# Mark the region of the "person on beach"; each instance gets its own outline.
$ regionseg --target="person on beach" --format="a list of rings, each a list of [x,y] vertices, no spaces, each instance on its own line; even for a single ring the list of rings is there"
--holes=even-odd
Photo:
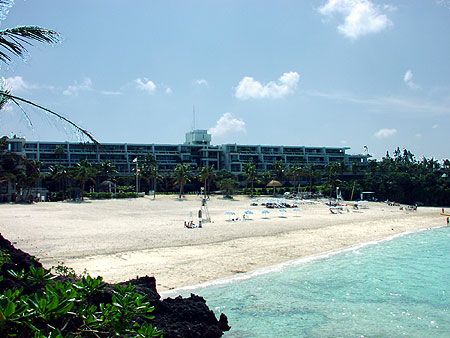
[[[198,212],[199,226],[199,228],[202,228],[202,212],[201,208]]]

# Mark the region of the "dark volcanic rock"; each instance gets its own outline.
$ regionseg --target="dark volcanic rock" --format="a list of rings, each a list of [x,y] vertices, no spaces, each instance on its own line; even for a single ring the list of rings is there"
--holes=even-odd
[[[223,332],[229,330],[227,317],[222,313],[218,322],[213,312],[208,307],[205,300],[201,297],[193,294],[188,298],[183,298],[179,296],[175,298],[169,298],[161,300],[156,288],[156,281],[154,277],[145,276],[128,281],[136,287],[137,291],[147,295],[152,304],[156,307],[154,313],[155,318],[153,322],[156,326],[164,331],[164,337],[169,338],[184,338],[199,337],[210,338],[221,337]]]
[[[42,265],[35,257],[28,254],[19,249],[17,249],[6,239],[0,234],[0,253],[4,262],[1,266],[0,271],[2,277],[4,278],[0,280],[0,292],[11,288],[24,287],[8,274],[8,270],[19,271],[23,270],[28,271],[31,266],[38,267],[42,267]]]
[[[130,283],[134,285],[139,293],[144,294],[155,308],[153,314],[155,318],[151,321],[155,326],[164,331],[164,338],[191,338],[195,337],[210,338],[222,337],[224,331],[228,331],[229,329],[227,318],[223,313],[218,321],[213,312],[208,307],[205,300],[202,297],[192,294],[187,298],[178,297],[174,298],[169,298],[162,300],[156,289],[156,281],[154,277],[145,276],[134,279],[125,283]],[[38,267],[43,267],[36,258],[16,248],[0,234],[0,252],[4,261],[0,270],[3,280],[0,279],[0,293],[7,289],[12,289],[23,286],[25,293],[27,286],[21,284],[8,273],[9,270],[20,271],[22,270],[29,271],[31,266]],[[105,284],[103,289],[91,295],[90,303],[98,305],[100,303],[110,303],[112,296],[113,284]],[[69,277],[60,276],[56,278],[63,280]],[[34,288],[39,288],[42,286],[34,285]],[[73,278],[73,283],[77,280]],[[32,292],[36,290],[28,290]]]

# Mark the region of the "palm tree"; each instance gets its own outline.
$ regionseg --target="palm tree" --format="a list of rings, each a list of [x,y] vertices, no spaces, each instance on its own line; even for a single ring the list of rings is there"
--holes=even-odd
[[[256,178],[257,174],[256,165],[252,162],[248,163],[247,162],[244,166],[244,171],[247,181],[251,183],[251,197],[253,197],[254,189],[254,182]]]
[[[334,163],[330,163],[327,167],[327,179],[330,190],[329,198],[330,197],[331,199],[331,196],[336,187],[338,182],[341,182],[338,178],[338,176],[340,168],[340,164],[336,162],[332,162]]]
[[[283,181],[285,174],[285,165],[283,161],[281,160],[277,161],[276,161],[273,167],[273,175],[275,179],[281,182]]]
[[[26,46],[32,46],[31,40],[43,43],[54,44],[60,41],[60,36],[58,32],[37,26],[17,26],[17,27],[0,30],[0,61],[7,64],[11,61],[13,56],[22,57],[28,53]],[[24,98],[13,95],[8,88],[5,87],[5,84],[0,84],[0,111],[10,101],[14,103],[23,113],[30,125],[32,125],[30,118],[21,105],[22,102],[45,111],[50,114],[67,123],[86,136],[95,143],[98,143],[91,133],[71,121],[60,114]],[[12,5],[12,1],[0,0],[0,12],[5,13]]]
[[[233,178],[228,178],[221,180],[219,183],[219,187],[222,191],[223,194],[225,198],[231,198],[234,192],[238,185],[238,182]]]
[[[24,160],[24,169],[21,171],[17,181],[18,185],[23,191],[23,199],[28,200],[33,197],[30,194],[30,190],[35,187],[37,183],[41,177],[40,172],[40,162],[36,161]]]
[[[312,189],[314,181],[317,175],[317,173],[313,165],[312,164],[308,164],[304,169],[304,173],[305,175],[309,180],[309,184],[310,194],[312,191]]]
[[[298,187],[298,191],[296,192],[299,192],[300,188],[300,178],[304,173],[302,169],[298,166],[296,165],[289,167],[288,176],[289,176],[294,179],[294,181]]]
[[[114,176],[118,174],[118,172],[116,166],[110,161],[101,161],[97,166],[97,171],[98,177],[102,180],[109,180],[113,178]]]
[[[214,176],[214,167],[210,166],[206,166],[201,168],[199,174],[200,174],[200,178],[204,185],[204,193],[206,197],[209,193],[209,185],[211,180]]]
[[[149,154],[145,156],[145,157],[140,169],[140,173],[143,178],[148,182],[151,180],[153,183],[153,199],[157,198],[156,197],[156,188],[157,180],[161,178],[161,177],[158,172],[158,168],[157,163],[154,157],[150,154]]]
[[[87,160],[81,160],[73,169],[72,174],[73,178],[79,181],[80,183],[80,190],[81,188],[80,194],[82,201],[83,199],[84,189],[85,185],[88,180],[91,180],[96,176],[97,172],[96,168],[91,165]]]
[[[189,175],[190,169],[190,165],[186,163],[178,163],[175,168],[174,170],[175,178],[175,183],[180,186],[179,187],[179,200],[183,194],[184,190],[184,185],[188,182],[190,181]]]
[[[58,189],[63,192],[63,201],[66,197],[66,183],[68,176],[68,171],[66,167],[62,165],[56,164],[58,165],[50,166],[49,169],[51,179],[58,182]]]

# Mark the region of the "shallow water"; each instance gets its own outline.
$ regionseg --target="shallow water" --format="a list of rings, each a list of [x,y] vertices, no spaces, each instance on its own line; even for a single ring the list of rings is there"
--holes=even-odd
[[[439,337],[450,337],[450,228],[446,227],[403,236],[384,242],[341,253],[321,260],[284,268],[280,271],[257,276],[246,280],[238,280],[222,285],[215,285],[193,291],[207,298],[209,307],[227,315],[232,329],[225,337]]]

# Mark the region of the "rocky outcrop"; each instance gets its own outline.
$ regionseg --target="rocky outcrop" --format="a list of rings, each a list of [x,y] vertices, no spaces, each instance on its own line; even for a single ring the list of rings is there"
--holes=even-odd
[[[229,330],[227,317],[222,313],[218,321],[213,312],[208,307],[205,300],[202,297],[192,294],[187,298],[178,297],[174,298],[168,298],[162,300],[156,289],[156,281],[154,277],[145,276],[126,282],[133,284],[138,292],[146,296],[151,303],[155,308],[153,313],[154,317],[152,324],[164,331],[164,337],[171,338],[179,337],[188,338],[199,337],[210,338],[221,337],[224,331]],[[0,259],[2,262],[0,270],[2,278],[0,278],[0,294],[8,289],[22,288],[26,291],[28,285],[23,285],[16,279],[12,277],[9,271],[29,271],[31,266],[38,267],[42,267],[41,263],[34,257],[13,246],[10,242],[0,235]],[[114,284],[105,284],[104,288],[92,298],[91,304],[107,303],[111,301]],[[44,288],[44,285],[32,285],[34,289]],[[69,277],[57,277],[63,279]],[[37,290],[27,290],[30,292]],[[75,282],[77,278],[73,278]]]

